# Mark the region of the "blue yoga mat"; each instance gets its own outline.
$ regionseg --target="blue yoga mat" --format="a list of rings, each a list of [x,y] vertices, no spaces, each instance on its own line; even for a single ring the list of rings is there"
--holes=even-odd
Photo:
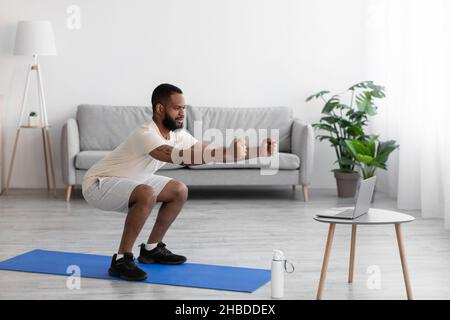
[[[144,282],[150,283],[191,287],[244,292],[252,292],[270,281],[271,275],[270,270],[224,266],[189,263],[185,263],[181,265],[139,264],[140,268],[147,272],[148,277]],[[79,267],[81,277],[124,281],[119,278],[109,276],[107,272],[111,262],[111,257],[109,256],[43,250],[37,249],[4,261],[0,263],[0,270],[7,270],[60,275],[69,276],[73,274],[67,268],[74,265]]]

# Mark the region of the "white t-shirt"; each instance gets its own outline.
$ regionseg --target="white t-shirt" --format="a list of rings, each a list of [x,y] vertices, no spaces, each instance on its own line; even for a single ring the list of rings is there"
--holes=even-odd
[[[97,177],[111,177],[109,176],[128,178],[139,182],[147,179],[166,163],[156,159],[149,155],[149,152],[162,145],[169,145],[179,149],[187,149],[194,145],[197,141],[190,133],[183,129],[174,131],[170,131],[170,139],[166,140],[162,135],[153,120],[137,128],[129,135],[127,139],[107,155],[89,169],[85,174],[82,185],[84,191],[96,181]]]

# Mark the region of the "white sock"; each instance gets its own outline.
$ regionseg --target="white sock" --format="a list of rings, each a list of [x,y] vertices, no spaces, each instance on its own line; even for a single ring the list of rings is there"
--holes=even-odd
[[[145,245],[145,249],[148,251],[153,249],[156,248],[158,243],[148,243],[146,244]]]
[[[119,259],[124,257],[124,255],[122,254],[118,254],[117,252],[116,261],[119,260]]]

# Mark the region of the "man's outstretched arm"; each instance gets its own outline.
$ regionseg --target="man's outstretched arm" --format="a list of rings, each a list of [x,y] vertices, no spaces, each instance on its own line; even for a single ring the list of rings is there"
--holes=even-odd
[[[226,154],[226,148],[214,149],[208,150],[208,145],[198,143],[187,149],[178,149],[173,147],[169,145],[162,145],[151,151],[149,155],[158,160],[165,162],[183,165],[203,164],[211,162],[216,160],[211,159],[220,153]],[[210,160],[206,155],[210,154]]]
[[[184,165],[198,165],[213,162],[233,162],[245,159],[247,150],[244,143],[242,141],[235,139],[229,147],[212,148],[205,144],[198,143],[187,149],[178,149],[168,145],[162,145],[153,150],[148,154],[156,159],[165,162]]]
[[[272,139],[264,139],[261,145],[257,147],[249,148],[247,148],[247,154],[245,158],[246,160],[249,159],[259,157],[266,157],[271,156],[275,153],[278,152],[278,146],[276,141]]]
[[[198,143],[187,149],[177,149],[168,145],[163,145],[151,151],[149,154],[154,158],[161,161],[184,165],[198,165],[213,162],[233,162],[263,156],[269,156],[276,152],[276,141],[269,139],[264,140],[261,146],[256,148],[247,148],[243,140],[234,139],[232,144],[228,147],[212,148],[205,144]]]

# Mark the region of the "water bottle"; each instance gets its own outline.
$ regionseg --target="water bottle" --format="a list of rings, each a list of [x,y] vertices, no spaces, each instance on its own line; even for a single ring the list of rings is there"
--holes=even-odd
[[[284,254],[282,250],[275,249],[273,252],[273,257],[271,267],[271,294],[272,298],[278,299],[283,298],[284,294],[284,280],[285,272],[289,273],[293,273],[295,269],[293,264],[287,261]],[[287,268],[289,264],[290,268]]]
[[[284,254],[281,250],[274,250],[273,254],[273,258],[271,266],[271,294],[272,298],[278,299],[283,298],[284,294],[284,263],[285,259]]]

